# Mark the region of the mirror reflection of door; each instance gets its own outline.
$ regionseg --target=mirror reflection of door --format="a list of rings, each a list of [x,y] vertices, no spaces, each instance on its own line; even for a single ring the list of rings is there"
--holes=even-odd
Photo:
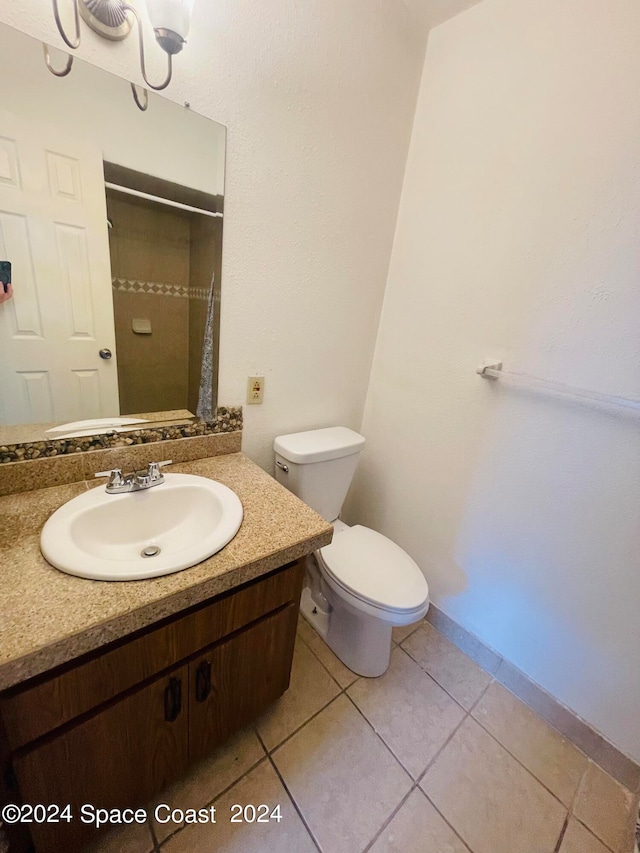
[[[99,148],[72,138],[53,127],[0,110],[0,258],[13,262],[14,297],[0,307],[0,337],[2,353],[0,360],[0,423],[49,422],[104,417],[119,411],[114,319],[102,153]],[[109,361],[100,357],[99,350],[110,349],[114,356]]]
[[[0,94],[0,260],[13,261],[14,297],[0,305],[0,444],[43,439],[53,424],[92,420],[113,421],[125,413],[156,421],[189,420],[196,412],[212,420],[216,406],[226,131],[224,127],[158,95],[151,95],[148,111],[141,113],[132,101],[127,82],[77,58],[72,73],[62,81],[52,76],[44,64],[40,42],[0,23],[0,79],[11,81]],[[109,201],[112,187],[121,201],[143,196],[153,209],[189,213],[189,275],[178,271],[167,242],[181,235],[174,247],[185,258],[184,219],[178,227],[154,228],[155,247],[135,245],[126,218],[114,211],[112,231],[108,231]],[[109,243],[125,262],[110,267]],[[152,294],[146,306],[132,297],[135,292]],[[146,214],[133,223],[140,237]],[[100,349],[113,352],[111,360],[99,359]]]

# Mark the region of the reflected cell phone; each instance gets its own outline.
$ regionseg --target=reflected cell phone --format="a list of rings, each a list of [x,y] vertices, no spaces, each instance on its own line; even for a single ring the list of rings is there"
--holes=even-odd
[[[5,261],[0,261],[0,282],[2,285],[4,291],[6,294],[11,283],[11,270],[12,272],[11,262]]]

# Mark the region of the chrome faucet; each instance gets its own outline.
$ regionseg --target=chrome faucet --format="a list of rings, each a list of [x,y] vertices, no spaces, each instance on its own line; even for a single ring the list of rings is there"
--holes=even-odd
[[[148,489],[164,482],[164,476],[161,471],[162,467],[172,464],[172,459],[161,462],[150,462],[146,471],[142,470],[123,475],[121,468],[116,468],[109,471],[99,472],[94,475],[96,478],[109,477],[106,489],[107,494],[119,494]]]

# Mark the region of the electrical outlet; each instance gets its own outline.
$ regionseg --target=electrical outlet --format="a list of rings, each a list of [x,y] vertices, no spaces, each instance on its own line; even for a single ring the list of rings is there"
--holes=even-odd
[[[247,384],[247,404],[260,404],[263,402],[264,386],[265,380],[264,376],[249,376]]]

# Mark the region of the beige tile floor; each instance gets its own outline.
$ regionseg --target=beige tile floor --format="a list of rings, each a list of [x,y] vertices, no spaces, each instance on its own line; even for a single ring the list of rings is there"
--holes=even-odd
[[[109,835],[92,848],[92,853],[303,853],[504,853],[632,853],[637,799],[487,674],[427,623],[396,631],[389,672],[379,679],[360,679],[343,666],[307,624],[300,620],[290,689],[253,727],[241,732],[157,800],[181,809],[215,806],[216,822],[189,825],[155,822]],[[230,823],[229,817],[233,804],[280,806],[281,821]]]

